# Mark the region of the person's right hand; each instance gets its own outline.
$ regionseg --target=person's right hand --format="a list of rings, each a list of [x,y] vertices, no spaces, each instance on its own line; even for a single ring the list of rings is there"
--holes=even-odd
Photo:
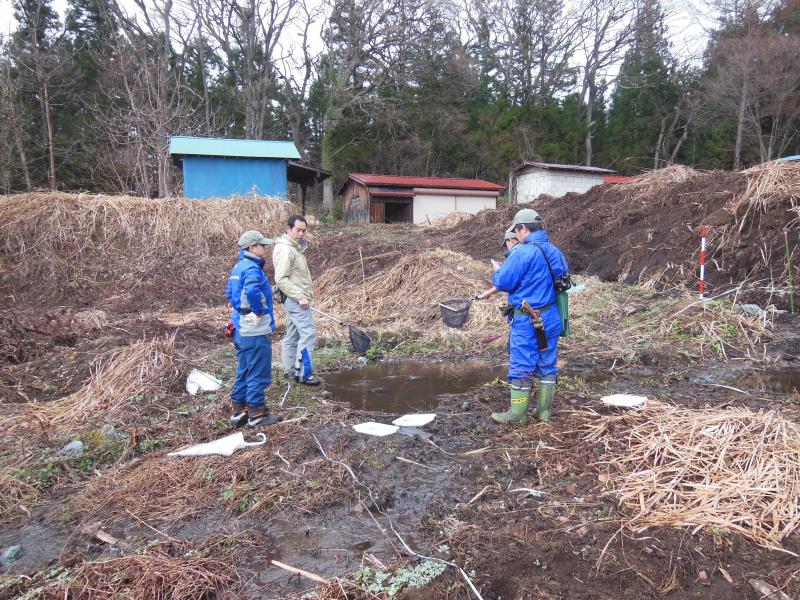
[[[298,302],[299,306],[304,309],[308,309],[310,307],[310,303],[308,299],[306,298],[301,298]]]
[[[485,300],[491,297],[494,293],[492,289],[489,289],[476,296],[476,299]]]
[[[490,259],[490,261],[495,272],[496,271],[500,269],[501,263],[493,259]]]

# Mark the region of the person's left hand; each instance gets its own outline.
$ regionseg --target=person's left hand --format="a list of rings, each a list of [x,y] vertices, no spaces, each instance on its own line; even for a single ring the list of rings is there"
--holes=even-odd
[[[490,259],[490,261],[494,270],[495,271],[499,270],[500,266],[501,268],[501,263],[493,259]]]
[[[476,299],[485,300],[489,298],[494,294],[493,290],[489,289],[476,296]]]

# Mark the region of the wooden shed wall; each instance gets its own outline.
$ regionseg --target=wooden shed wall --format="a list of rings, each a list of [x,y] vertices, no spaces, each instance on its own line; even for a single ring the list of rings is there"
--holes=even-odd
[[[352,223],[370,223],[370,199],[368,189],[364,186],[350,179],[342,195],[343,199],[343,215],[345,222]]]

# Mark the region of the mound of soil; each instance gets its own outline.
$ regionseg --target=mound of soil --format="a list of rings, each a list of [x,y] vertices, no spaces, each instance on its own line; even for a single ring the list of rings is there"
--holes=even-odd
[[[695,286],[698,278],[701,225],[709,226],[706,279],[709,291],[746,281],[762,284],[785,284],[787,277],[784,229],[787,233],[790,251],[797,246],[800,235],[800,187],[776,188],[767,201],[745,202],[740,200],[753,189],[754,173],[694,172],[684,180],[644,186],[640,183],[595,187],[583,194],[572,193],[560,198],[543,195],[531,204],[512,205],[495,210],[486,210],[438,235],[446,237],[445,246],[480,259],[495,257],[500,251],[503,230],[510,224],[516,211],[526,207],[535,208],[545,219],[552,239],[565,253],[574,272],[596,275],[605,280],[629,283],[650,283],[659,289],[678,284]],[[798,265],[794,265],[794,277],[798,275]],[[778,299],[779,303],[788,303],[788,298]]]

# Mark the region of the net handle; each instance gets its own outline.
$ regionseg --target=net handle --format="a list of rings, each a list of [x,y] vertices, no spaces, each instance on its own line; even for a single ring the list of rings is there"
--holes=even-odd
[[[311,306],[308,306],[311,310],[331,319],[341,325],[346,325],[348,324],[344,322],[329,314],[322,311]]]

